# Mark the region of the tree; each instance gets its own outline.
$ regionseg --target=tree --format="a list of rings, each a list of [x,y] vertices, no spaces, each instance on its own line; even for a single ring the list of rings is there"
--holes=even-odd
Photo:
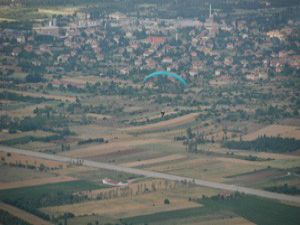
[[[40,171],[43,171],[47,169],[47,168],[42,162],[39,167]]]
[[[33,74],[28,74],[25,79],[27,83],[28,82],[31,83],[35,83],[42,82],[44,80],[42,76],[35,73]]]
[[[197,147],[197,142],[194,140],[190,140],[188,143],[188,150],[187,148],[188,152],[197,152],[198,148]]]
[[[186,135],[188,140],[192,139],[194,136],[193,131],[192,133],[192,128],[188,127],[190,128],[186,129]]]
[[[189,127],[186,131],[187,135],[187,151],[190,152],[197,152],[197,140],[194,140],[195,134],[192,133],[192,129],[190,128]]]

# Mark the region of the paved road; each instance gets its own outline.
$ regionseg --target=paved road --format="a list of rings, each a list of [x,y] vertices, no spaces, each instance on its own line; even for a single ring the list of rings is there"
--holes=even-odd
[[[279,200],[292,202],[300,204],[300,197],[292,196],[284,194],[275,193],[261,190],[233,185],[226,184],[198,179],[195,179],[187,177],[179,176],[163,173],[132,168],[106,163],[98,162],[87,160],[83,160],[83,165],[90,167],[109,170],[129,173],[137,175],[141,175],[146,177],[168,179],[166,180],[180,181],[191,182],[197,185],[210,188],[231,191],[237,191],[243,193],[262,197]],[[79,160],[77,159],[58,155],[54,155],[37,152],[32,151],[13,148],[0,145],[0,151],[3,151],[12,153],[16,153],[25,155],[44,159],[68,163],[73,162]]]

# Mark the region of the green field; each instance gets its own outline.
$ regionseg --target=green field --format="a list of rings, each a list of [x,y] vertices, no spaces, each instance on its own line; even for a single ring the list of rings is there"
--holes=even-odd
[[[207,199],[203,199],[199,201],[204,206],[202,207],[158,213],[148,215],[129,218],[121,220],[126,224],[172,224],[172,221],[175,221],[179,219],[187,219],[193,217],[199,217],[200,221],[202,216],[206,218],[210,215],[213,219],[220,216],[224,217],[238,215],[258,225],[272,225],[277,224],[294,225],[299,224],[300,218],[300,208],[292,206],[286,205],[280,202],[252,196],[238,196],[233,199],[223,200],[216,197]]]
[[[76,192],[104,188],[104,185],[101,186],[94,183],[80,180],[79,181],[61,182],[63,183],[48,184],[30,187],[12,189],[0,191],[0,199],[3,201],[18,205],[18,204],[29,206],[36,208],[48,206],[53,205],[60,205],[62,204],[76,202],[83,199],[78,199],[74,196],[72,194]]]

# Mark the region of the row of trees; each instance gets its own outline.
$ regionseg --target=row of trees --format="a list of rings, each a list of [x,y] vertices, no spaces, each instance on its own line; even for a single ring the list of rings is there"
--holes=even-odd
[[[89,139],[83,140],[78,141],[78,145],[88,144],[93,143],[104,143],[105,141],[105,139],[103,138],[93,138],[95,139],[90,138]]]

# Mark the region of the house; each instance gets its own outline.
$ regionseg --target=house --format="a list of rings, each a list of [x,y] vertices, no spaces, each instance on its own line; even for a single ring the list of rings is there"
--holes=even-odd
[[[147,38],[146,41],[146,42],[151,44],[152,45],[158,45],[163,43],[167,40],[166,39],[165,37],[159,37],[151,36]]]
[[[260,71],[258,74],[258,79],[263,80],[269,79],[268,78],[268,73],[265,71]]]
[[[197,52],[196,51],[192,51],[191,54],[192,57],[197,57]]]
[[[127,67],[123,67],[125,68],[120,69],[120,73],[123,75],[128,75],[129,73],[129,68]]]
[[[147,60],[146,58],[146,63],[148,68],[155,68],[156,64],[155,61],[149,58]]]
[[[224,64],[228,66],[233,64],[233,58],[231,57],[226,57],[224,60]]]
[[[229,49],[233,49],[234,47],[233,43],[227,43],[227,44],[226,48]]]
[[[43,44],[39,46],[39,49],[41,53],[47,53],[51,54],[51,51],[48,45],[44,44]]]
[[[109,19],[116,20],[123,20],[127,18],[128,17],[124,14],[120,12],[115,12],[108,15]]]
[[[221,71],[219,70],[215,70],[215,76],[220,76],[221,75]]]
[[[25,43],[26,39],[25,40],[25,36],[22,35],[22,36],[17,37],[17,42],[22,44]]]
[[[164,57],[162,61],[163,64],[169,64],[173,63],[173,61],[171,57]]]
[[[149,57],[152,53],[148,50],[146,50],[143,54],[144,57]]]
[[[62,63],[66,63],[68,60],[70,56],[71,55],[65,54],[61,55],[60,54],[57,58],[57,62]]]
[[[255,81],[259,78],[258,77],[256,74],[252,73],[246,75],[246,79],[250,81]]]
[[[38,34],[41,35],[46,35],[58,37],[60,36],[59,33],[59,27],[37,27],[35,28],[32,29]]]
[[[192,68],[195,70],[199,70],[198,71],[203,67],[203,62],[199,60],[198,61],[194,61],[192,64]]]
[[[33,48],[33,46],[31,45],[26,45],[24,48],[24,50],[28,52],[32,52]]]
[[[190,69],[189,71],[189,75],[192,76],[196,76],[198,73],[198,71],[194,69]]]
[[[232,196],[233,195],[229,192],[224,192],[226,191],[219,193],[218,197],[219,195],[219,198],[224,199],[230,199]]]
[[[280,31],[276,30],[272,30],[274,31],[270,31],[265,34],[270,38],[277,38],[282,41],[283,40],[286,38],[284,36]]]
[[[18,56],[21,52],[22,51],[20,47],[17,47],[13,48],[11,55],[14,56]]]
[[[142,60],[140,59],[138,59],[134,61],[134,65],[138,67],[140,67],[142,64]]]

